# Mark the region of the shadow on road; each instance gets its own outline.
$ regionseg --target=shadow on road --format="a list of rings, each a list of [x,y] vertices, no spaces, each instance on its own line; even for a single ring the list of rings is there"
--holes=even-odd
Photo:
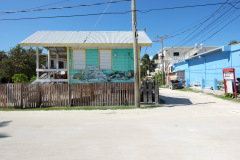
[[[181,98],[171,97],[161,96],[159,97],[165,101],[165,104],[176,104],[176,105],[180,104],[189,105],[193,104],[189,99],[185,98]]]
[[[0,127],[4,127],[10,124],[12,121],[2,121],[4,122],[0,122]],[[5,138],[10,137],[10,136],[6,134],[0,133],[0,138]]]
[[[213,102],[197,103],[193,103],[187,98],[180,98],[172,97],[160,96],[160,98],[164,100],[166,105],[168,106],[166,107],[171,107],[186,105],[199,105],[206,104],[215,103],[217,102]]]
[[[0,122],[0,127],[4,127],[8,125],[8,124],[12,122],[13,121],[2,121],[4,122]]]

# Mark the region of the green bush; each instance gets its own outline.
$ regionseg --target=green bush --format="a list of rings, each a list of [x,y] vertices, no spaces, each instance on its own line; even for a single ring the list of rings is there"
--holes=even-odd
[[[36,76],[32,76],[30,80],[30,84],[31,83],[37,79],[37,77]]]
[[[225,97],[230,98],[235,98],[235,96],[236,95],[227,93],[226,92]]]
[[[155,76],[157,76],[157,79],[160,87],[161,86],[163,85],[162,78],[163,75],[165,80],[165,74],[161,74],[163,73],[161,72],[157,74],[156,73],[153,77],[153,80],[155,80]]]
[[[23,83],[28,82],[28,77],[24,74],[14,74],[14,76],[12,78],[13,82],[16,83]]]

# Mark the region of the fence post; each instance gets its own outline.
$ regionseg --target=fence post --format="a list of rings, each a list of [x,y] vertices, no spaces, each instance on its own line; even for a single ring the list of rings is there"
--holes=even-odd
[[[148,85],[148,103],[152,103],[152,97],[153,91],[152,93],[153,82],[149,82]]]
[[[37,84],[38,96],[38,107],[41,108],[41,102],[42,104],[41,97],[42,99],[41,94],[41,88],[40,84]]]
[[[215,91],[217,90],[217,79],[214,79],[213,82],[213,92],[215,95]]]
[[[147,103],[147,84],[146,80],[143,80],[143,102],[146,103]]]
[[[158,83],[157,76],[155,76],[155,104],[159,104],[159,87]]]
[[[181,83],[180,84],[181,88],[183,85],[183,79],[180,79]]]
[[[72,84],[68,83],[68,105],[71,106],[71,85]]]
[[[202,77],[201,84],[201,90],[205,89],[205,83],[203,78]]]
[[[189,88],[189,81],[190,80],[186,79],[186,88]]]
[[[21,88],[20,93],[20,107],[23,108],[23,89],[24,85],[22,84],[21,83],[21,87],[20,90]]]

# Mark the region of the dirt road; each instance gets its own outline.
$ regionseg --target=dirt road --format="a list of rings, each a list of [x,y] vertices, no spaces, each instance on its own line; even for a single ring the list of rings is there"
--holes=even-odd
[[[151,109],[120,110],[114,111],[110,110],[102,111],[39,111],[9,112],[0,112],[0,160],[6,160],[84,160],[157,160],[161,159],[168,160],[239,160],[240,154],[240,105],[219,99],[206,95],[187,92],[174,91],[166,89],[161,89],[160,92],[167,104],[163,107]]]

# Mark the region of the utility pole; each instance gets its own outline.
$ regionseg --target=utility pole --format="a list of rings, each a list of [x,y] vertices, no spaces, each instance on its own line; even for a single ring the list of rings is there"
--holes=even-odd
[[[162,52],[161,58],[162,68],[162,84],[165,85],[165,78],[164,73],[165,75],[164,62],[164,56],[163,45],[163,41],[166,37],[167,39],[167,34],[166,36],[162,36],[162,37],[157,36],[156,38],[160,38],[161,40],[161,46],[162,50],[161,48]],[[160,65],[159,66],[160,68]]]
[[[134,0],[131,1],[132,13],[132,25],[133,37],[133,41],[134,57],[134,81],[135,79],[134,85],[135,101],[135,105],[136,107],[140,107],[140,94],[139,83],[140,85],[139,79],[140,81],[139,74],[139,64],[138,47],[138,38],[137,27],[136,10],[136,1]]]

